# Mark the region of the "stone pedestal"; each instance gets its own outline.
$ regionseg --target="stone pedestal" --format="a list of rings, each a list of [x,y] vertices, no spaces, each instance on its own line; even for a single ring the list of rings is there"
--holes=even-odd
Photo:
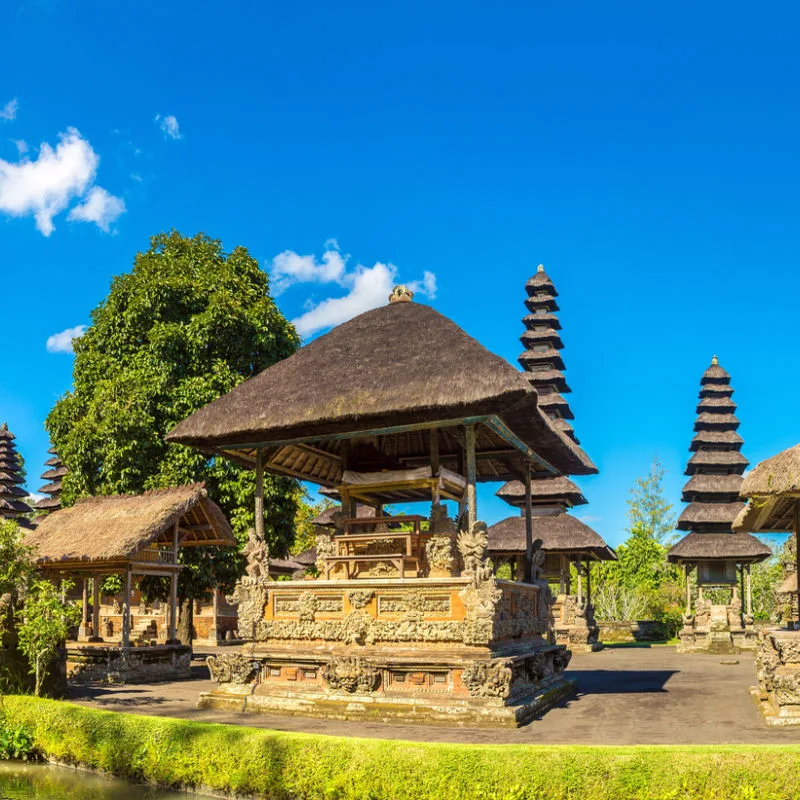
[[[553,605],[553,624],[556,643],[570,647],[571,649],[589,652],[601,650],[604,645],[599,640],[599,628],[595,621],[593,606],[576,595],[561,594],[557,597]]]
[[[424,723],[515,726],[526,723],[575,689],[563,674],[572,653],[548,640],[551,595],[544,581],[531,584],[499,580],[477,569],[472,575],[456,578],[365,579],[275,582],[246,578],[237,587],[241,631],[252,630],[253,646],[207,659],[217,689],[200,697],[200,707],[220,707],[347,719],[399,720]]]
[[[773,726],[800,725],[800,631],[765,629],[759,632],[756,654],[756,668],[759,685],[751,690],[759,705],[767,724]]]
[[[707,599],[699,599],[695,605],[695,613],[684,616],[677,651],[683,653],[702,652],[724,654],[733,654],[749,650],[756,650],[759,632],[753,627],[753,618],[742,615],[740,602],[736,598],[729,604],[713,604]]]
[[[66,674],[69,681],[79,683],[100,681],[110,683],[132,683],[185,678],[190,677],[191,648],[179,644],[136,647],[123,647],[119,645],[83,645],[68,643],[66,658]]]

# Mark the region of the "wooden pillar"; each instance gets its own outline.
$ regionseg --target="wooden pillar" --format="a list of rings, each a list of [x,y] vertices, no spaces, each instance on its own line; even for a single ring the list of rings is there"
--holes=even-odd
[[[587,605],[591,605],[591,562],[588,557],[586,560],[586,589]]]
[[[93,578],[92,613],[92,639],[96,641],[102,641],[102,634],[100,628],[100,604],[101,594],[100,587],[102,579],[100,575],[95,574]]]
[[[121,641],[122,647],[130,647],[131,623],[131,606],[132,584],[132,575],[130,566],[127,566],[124,576],[123,600],[122,617],[122,639]]]
[[[576,568],[578,583],[577,591],[577,595],[578,603],[581,604],[583,599],[583,589],[582,582],[581,565],[581,561],[579,558],[576,563]]]
[[[173,571],[170,578],[169,619],[167,642],[174,643],[177,638],[177,613],[178,571]],[[173,564],[177,564],[179,552],[179,538],[178,521],[173,525]],[[263,512],[261,517],[263,529]]]
[[[749,617],[753,615],[752,598],[751,571],[751,566],[749,563],[745,565],[745,581],[746,603],[746,613]]]
[[[475,424],[466,425],[466,434],[465,438],[466,450],[467,507],[468,523],[468,530],[471,530],[477,520],[476,469],[476,435]]]
[[[89,597],[88,578],[84,577],[82,580],[82,608],[81,623],[79,627],[78,638],[81,639],[86,639],[89,635],[88,631],[89,625]]]
[[[431,498],[432,504],[436,505],[441,502],[441,484],[439,479],[440,471],[439,440],[438,431],[437,427],[430,430],[430,463],[432,479],[432,496]]]
[[[261,541],[265,541],[264,518],[264,484],[263,453],[260,447],[256,449],[255,470],[255,534]]]
[[[533,578],[532,572],[533,568],[533,536],[532,513],[532,497],[531,474],[530,464],[526,464],[524,477],[525,479],[525,526],[526,560],[525,581],[530,582]]]
[[[691,570],[689,565],[685,563],[686,591],[686,614],[688,617],[691,613],[691,593],[690,574]]]
[[[796,500],[794,507],[794,530],[796,554],[796,565],[798,608],[798,612],[800,615],[800,500]]]

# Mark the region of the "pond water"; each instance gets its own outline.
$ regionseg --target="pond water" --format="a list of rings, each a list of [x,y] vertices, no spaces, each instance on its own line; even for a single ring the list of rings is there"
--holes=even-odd
[[[190,798],[199,800],[199,796],[159,790],[68,768],[48,765],[31,765],[14,762],[0,762],[0,799],[5,800],[186,800]]]

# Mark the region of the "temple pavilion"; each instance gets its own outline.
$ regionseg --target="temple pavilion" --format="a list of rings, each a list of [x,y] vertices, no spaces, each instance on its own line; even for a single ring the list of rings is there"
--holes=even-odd
[[[15,521],[23,527],[29,527],[30,523],[25,515],[31,514],[32,510],[25,500],[27,493],[20,487],[24,482],[22,475],[22,464],[14,444],[15,436],[10,432],[5,422],[0,429],[0,518]]]
[[[553,642],[550,593],[533,546],[533,503],[526,503],[527,557],[520,580],[498,580],[488,559],[486,527],[478,518],[477,483],[519,480],[528,487],[540,475],[587,474],[596,469],[576,443],[558,430],[538,406],[536,390],[523,375],[432,308],[415,302],[406,287],[395,287],[388,305],[365,313],[337,327],[190,416],[168,434],[168,439],[253,468],[256,476],[256,532],[246,575],[236,588],[240,630],[249,632],[250,646],[208,659],[217,690],[201,697],[201,704],[322,716],[475,724],[517,725],[529,720],[573,689],[564,674],[571,653]],[[337,491],[343,504],[332,529],[317,536],[317,579],[269,582],[263,568],[263,472],[295,477]],[[386,504],[420,504],[424,513],[386,516],[383,509]],[[376,511],[367,518],[356,513],[359,503]]]
[[[591,563],[616,559],[615,553],[593,529],[568,513],[569,508],[588,503],[581,491],[566,475],[550,476],[541,475],[531,481],[532,524],[534,541],[540,540],[544,554],[543,575],[550,583],[558,584],[558,594],[553,608],[555,641],[588,650],[600,648],[591,599]],[[574,415],[564,395],[571,392],[564,377],[563,344],[561,337],[556,287],[540,264],[537,271],[526,284],[526,306],[529,312],[523,319],[525,330],[520,340],[525,350],[518,359],[526,378],[537,391],[540,409],[562,433],[579,443],[571,424]],[[512,506],[522,510],[522,514],[503,519],[489,528],[489,553],[495,565],[510,564],[512,575],[517,575],[526,553],[526,528],[524,516],[526,493],[524,484],[519,480],[507,482],[496,494]],[[571,567],[575,569],[577,579],[573,587]]]
[[[748,533],[734,531],[732,525],[744,504],[739,498],[744,471],[748,463],[740,451],[744,441],[737,431],[739,426],[730,378],[715,357],[702,375],[694,437],[690,446],[691,455],[685,473],[690,477],[683,489],[682,500],[688,504],[679,517],[677,528],[687,534],[668,551],[668,560],[684,566],[686,582],[686,607],[679,651],[731,651],[756,648],[756,634],[753,624],[750,565],[771,556],[770,548]],[[730,590],[727,603],[703,594],[709,588]],[[695,573],[699,596],[692,607],[691,572]]]
[[[67,473],[67,469],[53,446],[48,451],[50,458],[45,462],[46,470],[39,478],[47,482],[37,491],[44,496],[35,504],[36,511],[44,514],[51,513],[61,508],[61,496],[63,489],[63,478]]]
[[[747,498],[747,505],[740,511],[733,525],[736,532],[791,533],[794,543],[793,552],[796,563],[793,572],[779,589],[794,595],[794,603],[789,603],[789,611],[784,615],[788,628],[762,628],[759,633],[756,655],[756,669],[759,685],[751,690],[761,709],[767,725],[800,725],[800,635],[793,618],[798,607],[797,556],[800,537],[800,443],[758,464],[745,478],[741,487],[741,496]]]

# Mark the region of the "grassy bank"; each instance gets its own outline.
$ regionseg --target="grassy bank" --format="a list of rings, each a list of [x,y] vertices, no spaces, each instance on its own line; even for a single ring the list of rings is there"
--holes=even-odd
[[[416,743],[317,736],[98,711],[60,702],[8,696],[2,700],[7,725],[27,729],[36,747],[47,757],[109,772],[122,777],[176,787],[209,787],[215,790],[278,800],[495,800],[625,800],[664,799],[787,800],[800,797],[800,746],[628,747],[590,747],[507,745],[490,746]]]

